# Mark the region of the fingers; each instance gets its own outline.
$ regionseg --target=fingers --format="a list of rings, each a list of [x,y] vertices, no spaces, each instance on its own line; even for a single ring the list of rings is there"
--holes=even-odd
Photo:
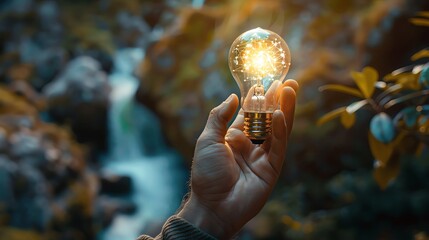
[[[266,97],[267,101],[273,100],[272,96],[275,92],[275,97],[274,101],[279,103],[283,112],[287,117],[288,129],[290,134],[293,123],[295,107],[296,97],[296,93],[299,89],[299,85],[296,81],[292,79],[288,79],[283,83],[281,85],[279,81],[275,81],[267,92]],[[236,129],[243,130],[243,123],[244,121],[243,110],[241,109],[231,127]],[[248,94],[244,99],[244,106],[250,104],[252,94]],[[293,93],[288,90],[283,95],[283,90],[285,87],[289,87],[293,89],[295,93]],[[253,86],[249,92],[253,91],[252,90]]]
[[[276,101],[280,101],[281,93],[283,88],[287,87],[291,87],[296,92],[298,92],[299,88],[298,82],[292,79],[287,79],[282,85],[277,88],[275,98]]]
[[[238,106],[238,99],[236,95],[232,94],[221,104],[215,108],[211,111],[209,116],[204,130],[198,140],[198,144],[202,147],[212,144],[217,143],[225,143],[225,135],[227,131],[227,124],[232,118]]]
[[[288,133],[288,129],[284,114],[280,110],[276,110],[273,115],[272,130],[272,136],[268,145],[270,145],[270,149],[268,151],[268,160],[274,169],[276,173],[280,174],[283,163],[286,150]]]
[[[245,97],[244,95],[243,103],[242,101],[243,106],[241,107],[246,108],[250,107],[253,95],[253,94],[255,90],[256,85],[255,85],[253,86],[248,90],[250,91],[247,91],[247,95]]]
[[[288,133],[290,133],[291,132],[294,120],[295,107],[296,103],[296,94],[295,90],[291,87],[287,86],[282,89],[280,97],[280,108],[283,113],[284,113],[285,119],[288,129]]]
[[[283,84],[280,81],[276,80],[275,80],[270,87],[266,93],[266,104],[271,106],[278,103],[278,98],[276,98],[276,96],[278,89],[279,86]]]
[[[287,127],[287,131],[281,132],[283,133],[287,132],[288,137],[291,132],[294,120],[294,116],[296,101],[296,93],[299,89],[299,85],[296,81],[292,79],[287,79],[282,85],[278,87],[277,91],[276,96],[278,95],[278,100],[280,104],[280,109],[283,114],[283,118]],[[267,152],[272,151],[272,143],[274,144],[277,138],[271,137],[266,140],[262,146],[263,149]],[[273,127],[273,135],[279,134],[278,125],[275,131]],[[273,120],[273,125],[274,127],[274,118]]]
[[[290,79],[286,80],[283,84],[282,83],[283,87],[290,87],[294,89],[296,93],[297,92],[299,91],[299,85],[296,80]]]
[[[268,160],[276,173],[280,174],[284,159],[287,145],[287,139],[291,130],[293,125],[295,108],[296,100],[296,93],[299,89],[299,85],[295,80],[289,79],[278,88],[278,93],[280,104],[280,111],[275,111],[273,115],[272,128],[272,136],[264,143],[262,147],[268,152]]]
[[[237,115],[235,120],[234,121],[231,125],[231,128],[237,129],[241,131],[245,130],[244,129],[244,110],[242,109],[241,108]]]

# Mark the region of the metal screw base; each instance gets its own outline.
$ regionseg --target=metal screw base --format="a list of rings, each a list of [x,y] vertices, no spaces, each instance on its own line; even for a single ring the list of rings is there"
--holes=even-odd
[[[272,113],[250,112],[244,112],[244,132],[247,137],[255,144],[262,144],[265,140],[271,133]]]

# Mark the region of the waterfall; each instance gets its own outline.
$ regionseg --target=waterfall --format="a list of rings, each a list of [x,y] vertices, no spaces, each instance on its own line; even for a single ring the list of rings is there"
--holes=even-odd
[[[131,199],[137,205],[138,209],[134,215],[118,215],[109,228],[101,233],[99,238],[103,240],[133,240],[143,231],[153,233],[158,230],[163,222],[177,209],[186,188],[187,173],[183,165],[183,159],[174,151],[167,146],[163,137],[158,118],[148,109],[134,101],[134,95],[138,86],[138,80],[133,75],[133,70],[142,59],[144,55],[143,50],[136,48],[117,50],[114,61],[114,70],[109,79],[112,89],[110,97],[111,103],[109,115],[109,153],[102,158],[102,171],[131,177],[133,184],[133,191]]]

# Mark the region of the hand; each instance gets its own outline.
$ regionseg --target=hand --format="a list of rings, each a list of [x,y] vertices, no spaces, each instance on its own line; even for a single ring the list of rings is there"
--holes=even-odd
[[[261,210],[268,198],[281,172],[286,150],[287,140],[293,124],[296,95],[299,86],[295,80],[288,80],[284,83],[279,85],[276,91],[279,95],[280,109],[274,112],[272,122],[272,135],[261,145],[255,145],[243,134],[243,114],[241,110],[228,130],[227,125],[232,118],[239,104],[237,96],[233,94],[223,103],[211,111],[205,128],[197,142],[191,173],[191,190],[189,198],[178,215],[208,233],[220,239],[230,239],[252,218]]]

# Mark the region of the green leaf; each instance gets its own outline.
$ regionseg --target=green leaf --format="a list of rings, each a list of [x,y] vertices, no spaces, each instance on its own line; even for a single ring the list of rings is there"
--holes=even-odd
[[[347,129],[348,129],[353,126],[356,120],[356,118],[354,113],[348,113],[347,111],[343,111],[341,115],[341,122],[343,126]]]
[[[429,51],[428,49],[424,49],[422,50],[421,50],[413,55],[412,54],[411,60],[414,61],[418,60],[422,58],[429,57]]]
[[[365,67],[362,72],[358,72],[352,71],[351,75],[355,82],[357,86],[358,86],[362,93],[365,98],[371,98],[374,92],[375,88],[375,83],[377,82],[378,78],[378,73],[374,68],[370,67]]]
[[[396,135],[396,131],[394,123],[391,117],[387,114],[383,112],[377,114],[371,119],[370,124],[370,131],[372,135],[373,136],[380,142],[386,144],[391,143],[394,139]]]
[[[337,117],[339,117],[342,113],[346,111],[346,108],[344,107],[340,107],[342,108],[339,108],[327,113],[320,118],[319,119],[317,122],[318,127],[319,126],[325,124],[325,123],[334,119]]]
[[[416,123],[420,114],[421,113],[416,110],[416,107],[412,106],[413,107],[407,107],[401,110],[397,115],[402,116],[403,119],[406,126],[406,127],[410,128],[414,126]]]
[[[369,134],[369,143],[372,154],[375,159],[379,161],[381,166],[385,166],[387,164],[391,157],[394,150],[394,142],[389,143],[385,144],[379,141],[370,133]]]
[[[340,92],[348,94],[356,97],[363,98],[365,98],[364,97],[360,91],[354,88],[349,87],[341,85],[335,84],[329,84],[327,85],[321,86],[319,89],[319,91],[325,91],[327,90]]]

